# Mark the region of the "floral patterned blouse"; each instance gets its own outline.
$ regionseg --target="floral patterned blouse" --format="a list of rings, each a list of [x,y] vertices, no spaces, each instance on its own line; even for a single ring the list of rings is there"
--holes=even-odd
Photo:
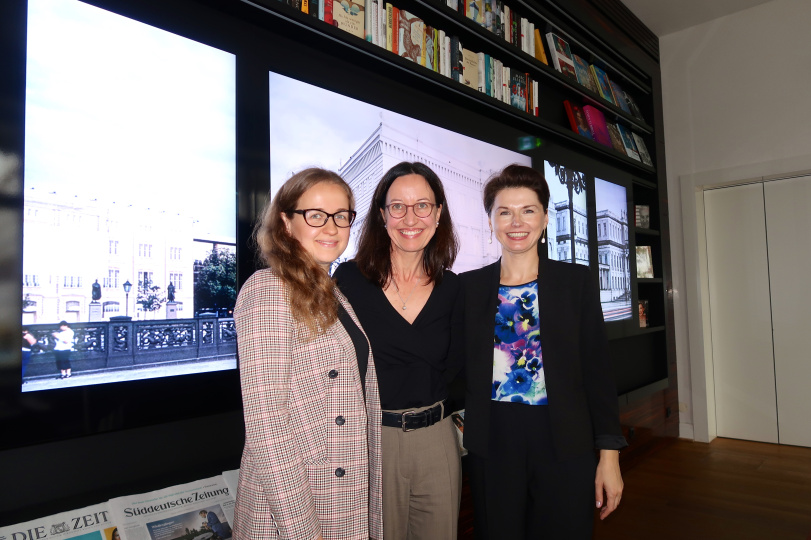
[[[499,302],[495,320],[493,376],[491,399],[495,401],[504,401],[535,405],[547,405],[547,398],[539,333],[538,281],[534,281],[523,285],[513,286],[500,285],[498,295]]]

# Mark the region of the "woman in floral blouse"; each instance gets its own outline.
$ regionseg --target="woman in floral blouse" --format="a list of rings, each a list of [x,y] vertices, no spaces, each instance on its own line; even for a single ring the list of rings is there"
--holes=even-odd
[[[484,204],[492,234],[502,246],[502,258],[496,263],[461,275],[464,293],[467,389],[464,441],[469,453],[469,472],[474,508],[476,538],[522,538],[591,539],[595,505],[604,519],[619,505],[623,487],[617,451],[626,445],[620,429],[616,389],[612,380],[606,335],[594,277],[587,267],[546,259],[545,235],[548,218],[549,187],[539,171],[513,164],[489,180],[484,189]]]

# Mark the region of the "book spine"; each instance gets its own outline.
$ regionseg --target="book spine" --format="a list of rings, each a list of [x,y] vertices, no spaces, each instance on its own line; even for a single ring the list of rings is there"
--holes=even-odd
[[[536,59],[547,65],[548,65],[548,60],[544,49],[543,42],[541,38],[539,29],[535,28],[534,31],[534,54]]]
[[[535,105],[534,112],[534,116],[539,117],[539,84],[536,80],[533,83],[533,89],[534,99],[533,101]]]
[[[320,6],[323,0],[309,0],[309,14],[318,19],[320,11]]]
[[[373,30],[372,17],[374,16],[373,9],[373,0],[366,0],[364,4],[364,34],[366,42],[373,42]]]
[[[393,7],[390,3],[386,3],[386,41],[385,46],[388,51],[392,51],[393,25]]]
[[[318,13],[317,15],[319,20],[324,21],[325,15],[324,9],[325,7],[325,0],[319,0],[318,5]]]
[[[309,14],[309,0],[301,0],[300,5],[300,9],[303,13],[308,14]]]
[[[484,53],[477,53],[478,63],[478,80],[477,82],[479,92],[485,92],[485,61],[486,61]]]
[[[450,52],[451,60],[450,64],[451,70],[451,77],[458,82],[461,80],[461,49],[459,40],[456,36],[452,36],[450,44]]]
[[[327,24],[334,25],[333,12],[333,0],[324,0],[324,20]]]
[[[399,27],[400,11],[397,7],[393,7],[393,15],[392,38],[392,52],[399,55],[399,37],[400,31]]]

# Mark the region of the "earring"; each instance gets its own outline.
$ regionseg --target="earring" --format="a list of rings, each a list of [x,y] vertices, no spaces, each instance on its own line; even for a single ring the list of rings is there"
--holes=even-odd
[[[547,229],[545,228],[542,233],[541,241],[542,245],[546,243]]]
[[[440,224],[440,223],[438,220],[436,223],[437,228],[439,226]]]
[[[492,244],[492,230],[490,230],[490,234],[488,242],[488,244]]]

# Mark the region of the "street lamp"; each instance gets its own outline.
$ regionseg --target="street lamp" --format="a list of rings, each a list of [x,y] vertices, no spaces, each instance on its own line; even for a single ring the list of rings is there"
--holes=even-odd
[[[123,286],[125,293],[126,297],[125,304],[125,315],[128,316],[128,297],[129,293],[131,290],[132,285],[128,280],[124,282]]]

